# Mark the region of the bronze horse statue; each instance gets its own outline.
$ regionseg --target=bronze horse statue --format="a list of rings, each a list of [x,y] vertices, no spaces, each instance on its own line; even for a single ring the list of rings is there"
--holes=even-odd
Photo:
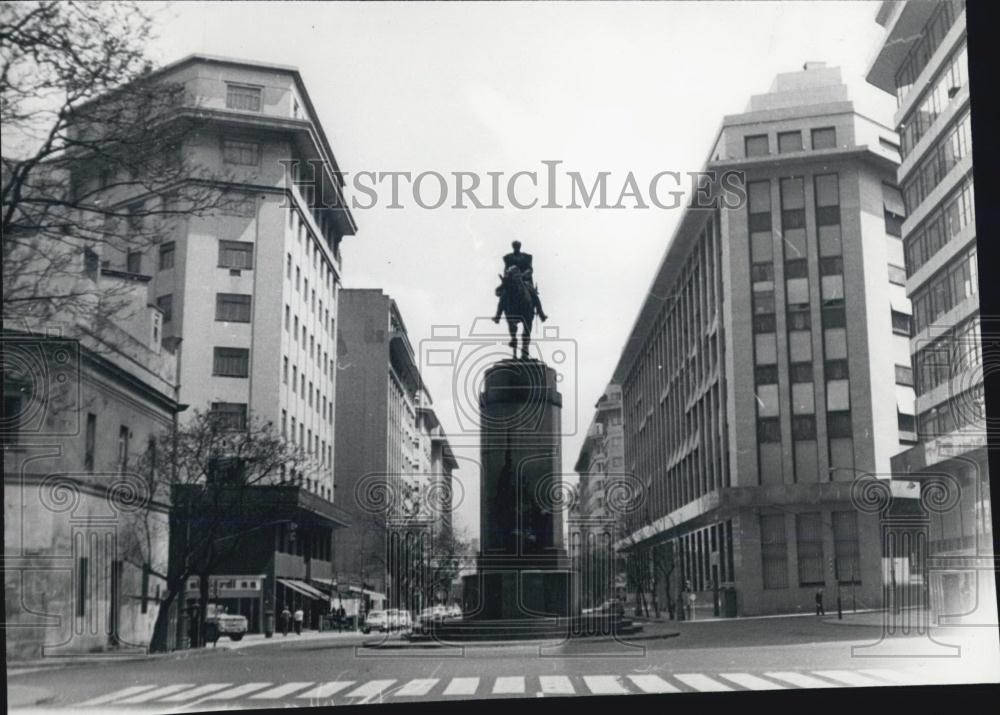
[[[508,345],[512,348],[512,357],[517,360],[517,328],[519,322],[522,326],[521,339],[522,344],[521,353],[521,360],[529,359],[529,344],[535,309],[530,290],[524,280],[520,269],[516,265],[511,265],[506,269],[504,274],[500,276],[501,284],[497,290],[503,314],[507,322],[510,338]]]

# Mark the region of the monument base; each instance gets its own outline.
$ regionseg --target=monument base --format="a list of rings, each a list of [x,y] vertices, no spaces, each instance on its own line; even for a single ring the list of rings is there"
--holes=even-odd
[[[463,619],[468,621],[509,619],[526,620],[545,618],[569,617],[576,614],[571,600],[573,573],[567,569],[553,570],[538,570],[522,569],[518,570],[495,571],[485,570],[463,577]]]

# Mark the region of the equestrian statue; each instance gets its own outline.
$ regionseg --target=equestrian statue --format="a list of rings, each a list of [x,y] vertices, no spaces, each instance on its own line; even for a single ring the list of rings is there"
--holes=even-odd
[[[493,321],[498,324],[502,316],[506,317],[510,338],[509,346],[513,349],[513,358],[517,359],[517,324],[522,326],[522,340],[521,359],[525,360],[529,359],[528,349],[532,325],[535,313],[543,322],[548,318],[542,308],[537,288],[533,280],[532,256],[521,251],[521,241],[512,241],[513,252],[503,256],[504,266],[504,273],[499,276],[501,281],[495,292],[499,300]]]

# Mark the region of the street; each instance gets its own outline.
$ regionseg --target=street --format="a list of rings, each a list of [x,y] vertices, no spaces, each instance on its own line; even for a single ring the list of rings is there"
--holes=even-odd
[[[290,636],[250,647],[224,648],[124,662],[104,662],[8,673],[8,686],[47,690],[50,696],[33,708],[12,706],[11,711],[51,712],[71,710],[160,713],[211,710],[494,698],[826,688],[988,682],[1000,682],[1000,666],[995,631],[974,628],[933,630],[934,642],[922,637],[894,638],[883,641],[893,653],[860,658],[861,649],[880,641],[880,627],[858,617],[839,623],[833,618],[801,616],[699,622],[647,624],[642,640],[626,643],[586,641],[550,645],[528,644],[375,649],[359,647],[373,638],[351,634],[295,639]],[[951,644],[961,646],[958,656],[939,658]]]

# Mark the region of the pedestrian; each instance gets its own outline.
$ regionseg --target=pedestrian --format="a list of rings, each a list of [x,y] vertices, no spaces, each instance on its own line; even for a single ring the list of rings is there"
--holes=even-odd
[[[817,616],[821,615],[825,615],[825,611],[823,603],[823,590],[818,588],[815,595],[816,613]]]
[[[337,614],[338,632],[342,632],[346,616],[346,612],[342,604],[338,608]]]
[[[304,613],[302,609],[298,608],[294,613],[294,625],[296,634],[301,635],[303,626],[304,617]]]
[[[283,636],[287,637],[289,631],[292,614],[287,605],[284,605],[280,617]]]

